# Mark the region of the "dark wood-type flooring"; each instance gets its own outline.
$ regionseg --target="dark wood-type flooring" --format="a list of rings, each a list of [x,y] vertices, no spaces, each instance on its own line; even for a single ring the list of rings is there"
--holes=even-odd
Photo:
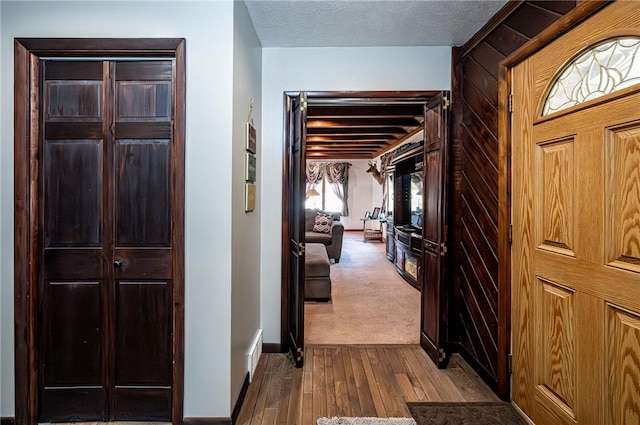
[[[319,417],[347,416],[378,417],[411,417],[405,402],[416,401],[498,401],[497,397],[460,356],[454,355],[447,369],[439,370],[419,346],[315,346],[305,347],[305,367],[297,370],[285,354],[263,354],[257,367],[253,381],[250,385],[238,419],[238,425],[260,425],[285,424],[314,425]]]

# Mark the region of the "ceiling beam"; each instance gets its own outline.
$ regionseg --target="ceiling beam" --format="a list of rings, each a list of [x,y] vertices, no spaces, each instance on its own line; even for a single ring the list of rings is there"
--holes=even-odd
[[[352,153],[346,154],[307,154],[306,158],[309,159],[372,159],[373,157],[370,153],[356,154],[350,154]]]
[[[315,118],[320,117],[325,118],[356,117],[369,116],[382,118],[387,117],[419,117],[423,115],[423,104],[418,104],[414,105],[408,104],[399,104],[395,105],[372,105],[350,106],[333,105],[329,106],[325,105],[309,105],[307,112],[308,118]]]
[[[353,141],[343,140],[345,141],[323,142],[307,142],[307,146],[335,147],[348,146],[359,146],[374,147],[389,146],[389,142],[372,140],[360,141]]]
[[[341,135],[318,136],[314,135],[310,136],[308,135],[306,139],[307,143],[314,142],[338,142],[343,140],[346,141],[376,141],[384,142],[389,141],[396,140],[395,136],[391,134],[363,134]]]
[[[307,128],[326,127],[386,127],[390,126],[399,127],[414,127],[421,124],[419,121],[414,118],[393,117],[391,118],[343,118],[321,119],[307,119]]]
[[[335,128],[321,127],[307,127],[307,136],[314,135],[332,135],[336,136],[343,135],[358,135],[356,134],[365,135],[377,134],[384,135],[402,135],[407,134],[407,130],[401,127],[378,127],[374,129],[370,127],[368,128],[361,128],[363,127],[355,128],[353,127],[349,128],[333,127]]]

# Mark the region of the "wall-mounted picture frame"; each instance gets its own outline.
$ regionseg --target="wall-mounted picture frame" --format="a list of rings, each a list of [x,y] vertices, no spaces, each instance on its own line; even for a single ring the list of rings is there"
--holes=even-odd
[[[249,182],[256,182],[256,155],[249,153],[245,153],[245,180]]]
[[[256,185],[253,183],[245,183],[245,212],[250,212],[254,211],[255,207],[256,199]]]
[[[253,154],[257,153],[256,152],[257,144],[256,139],[257,141],[257,135],[255,127],[251,123],[247,122],[245,125],[245,130],[246,150]]]

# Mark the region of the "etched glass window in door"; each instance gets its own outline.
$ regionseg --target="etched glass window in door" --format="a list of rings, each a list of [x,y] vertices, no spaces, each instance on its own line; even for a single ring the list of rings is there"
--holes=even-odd
[[[640,37],[626,37],[607,40],[589,49],[570,62],[553,84],[545,101],[542,115],[544,116],[623,89],[632,85],[640,83]]]

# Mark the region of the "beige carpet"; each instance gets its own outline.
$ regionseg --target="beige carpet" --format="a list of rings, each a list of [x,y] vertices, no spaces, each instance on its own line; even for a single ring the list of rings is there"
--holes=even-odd
[[[305,344],[419,344],[420,293],[401,278],[394,266],[387,258],[385,252],[385,245],[377,241],[364,243],[362,232],[347,231],[344,235],[342,255],[339,264],[332,263],[330,271],[332,283],[332,303],[305,302]]]

